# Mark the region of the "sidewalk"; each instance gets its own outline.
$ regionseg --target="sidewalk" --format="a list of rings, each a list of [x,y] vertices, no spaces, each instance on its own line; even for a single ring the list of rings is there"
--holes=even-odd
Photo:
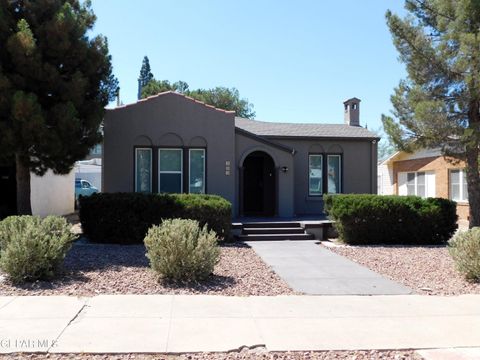
[[[404,295],[412,293],[410,289],[342,256],[334,253],[318,245],[318,241],[251,241],[247,243],[293,290],[310,295]]]
[[[89,298],[62,297],[0,297],[0,353],[33,351],[66,353],[75,352],[100,353],[229,351],[245,346],[265,346],[268,351],[386,349],[407,349],[469,347],[480,346],[480,295],[467,295],[455,297],[441,297],[410,295],[388,296],[322,296],[240,297],[159,295],[141,296],[131,295],[114,295]]]

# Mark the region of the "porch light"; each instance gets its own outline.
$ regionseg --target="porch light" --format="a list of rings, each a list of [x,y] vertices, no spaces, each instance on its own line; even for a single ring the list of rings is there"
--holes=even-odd
[[[282,168],[282,172],[286,173],[287,171],[288,173],[288,167],[287,166],[283,166]]]

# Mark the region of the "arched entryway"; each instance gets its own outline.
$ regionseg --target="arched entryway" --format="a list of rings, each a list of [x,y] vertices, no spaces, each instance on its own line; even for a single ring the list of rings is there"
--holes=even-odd
[[[276,208],[276,171],[274,161],[270,155],[263,151],[254,151],[244,159],[241,172],[242,176],[242,186],[241,199],[243,215],[248,216],[274,216]]]

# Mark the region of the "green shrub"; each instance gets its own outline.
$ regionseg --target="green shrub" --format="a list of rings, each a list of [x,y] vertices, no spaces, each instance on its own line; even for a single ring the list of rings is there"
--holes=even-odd
[[[44,219],[34,216],[13,216],[7,218],[0,222],[0,269],[5,272],[13,283],[18,283],[26,281],[34,281],[38,279],[49,279],[56,275],[61,266],[68,251],[75,237],[70,231],[70,227],[65,219],[61,217],[49,216]]]
[[[196,220],[179,219],[164,220],[160,226],[154,226],[150,228],[144,241],[147,249],[147,257],[149,258],[152,269],[158,274],[160,278],[177,282],[190,282],[206,279],[212,272],[219,259],[220,252],[218,247],[216,233],[205,226],[201,228]]]
[[[181,218],[197,220],[202,227],[206,224],[208,228],[215,231],[221,239],[226,239],[230,236],[231,218],[231,204],[222,197],[214,195],[192,194],[152,194],[130,193],[101,193],[86,197],[81,197],[79,214],[84,234],[92,241],[104,243],[135,244],[142,243],[149,228],[153,225],[160,225],[163,219]]]
[[[458,233],[449,243],[449,252],[456,264],[457,269],[469,280],[476,281],[480,281],[480,227],[476,227],[464,232]]]
[[[457,227],[456,203],[450,200],[438,198],[430,198],[424,199],[414,196],[383,196],[367,194],[351,194],[347,195],[328,195],[324,196],[325,204],[325,210],[334,221],[341,240],[349,244],[442,244],[448,241],[454,233]]]

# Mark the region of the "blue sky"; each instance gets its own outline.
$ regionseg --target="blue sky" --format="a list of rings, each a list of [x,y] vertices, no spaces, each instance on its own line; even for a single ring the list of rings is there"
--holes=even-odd
[[[385,21],[385,10],[403,13],[403,0],[353,0],[331,1],[244,0],[240,1],[212,0],[134,0],[93,0],[93,8],[98,18],[94,32],[107,36],[115,73],[120,82],[122,102],[127,103],[136,101],[138,75],[144,54],[149,57],[153,73],[157,79],[178,80],[186,81],[192,89],[220,86],[237,87],[241,95],[254,104],[257,119],[267,121],[337,123],[343,122],[343,100],[352,97],[361,98],[361,122],[364,127],[367,122],[370,129],[380,127],[380,115],[391,111],[390,96],[401,78],[405,77],[404,66],[399,63]]]

